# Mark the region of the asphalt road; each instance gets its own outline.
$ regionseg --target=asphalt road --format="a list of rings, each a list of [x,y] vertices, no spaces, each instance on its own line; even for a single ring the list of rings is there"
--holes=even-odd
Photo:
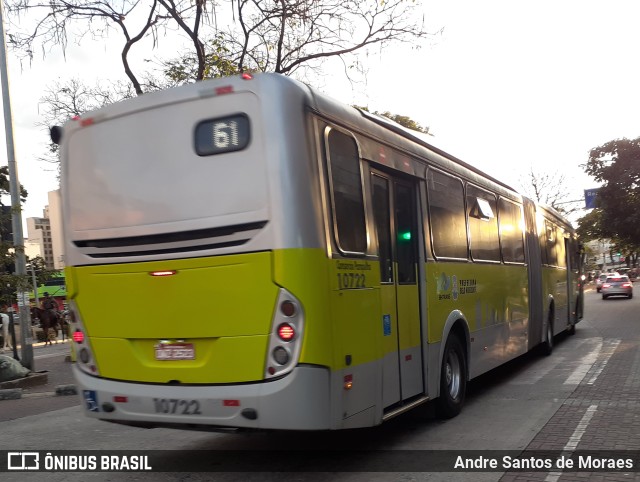
[[[215,433],[157,429],[147,430],[109,424],[85,418],[77,400],[67,407],[15,418],[2,423],[1,448],[13,450],[167,450],[161,465],[180,472],[150,473],[98,473],[94,474],[46,473],[47,480],[145,480],[280,480],[284,477],[294,480],[455,480],[492,481],[547,480],[640,480],[640,472],[594,473],[549,470],[529,473],[507,471],[489,472],[433,472],[420,465],[420,453],[425,458],[433,450],[459,451],[522,450],[640,450],[640,361],[639,298],[601,300],[599,295],[592,291],[586,294],[586,318],[578,325],[575,336],[559,336],[551,357],[530,354],[471,382],[466,409],[456,418],[445,421],[435,418],[429,406],[392,420],[379,427],[338,432],[311,432]],[[283,460],[305,462],[300,450],[318,454],[310,471],[280,472]],[[227,458],[220,462],[228,471],[207,473],[191,471],[206,459],[223,453]],[[357,450],[354,460],[336,459],[336,451]],[[37,480],[46,474],[21,474],[11,480]],[[266,453],[273,458],[273,466],[269,459],[256,462],[255,453]],[[1,403],[0,412],[4,414],[6,401]]]

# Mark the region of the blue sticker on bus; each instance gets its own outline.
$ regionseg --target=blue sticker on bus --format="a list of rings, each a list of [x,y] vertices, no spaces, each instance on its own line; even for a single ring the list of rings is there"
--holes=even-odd
[[[92,390],[83,390],[83,397],[85,401],[85,405],[87,410],[93,412],[99,412],[99,407],[97,397],[97,392]]]
[[[385,314],[384,316],[383,314],[383,328],[384,336],[390,336],[391,334],[391,319],[389,314]]]

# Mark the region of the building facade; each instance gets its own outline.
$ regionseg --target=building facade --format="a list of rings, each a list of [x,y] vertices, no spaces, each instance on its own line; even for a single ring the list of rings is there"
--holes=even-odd
[[[47,269],[52,269],[60,270],[64,268],[64,258],[62,238],[62,231],[60,209],[60,195],[59,190],[48,192],[49,205],[44,208],[42,217],[35,217],[27,218],[27,231],[28,237],[25,241],[25,253],[30,259],[39,256],[44,259]]]

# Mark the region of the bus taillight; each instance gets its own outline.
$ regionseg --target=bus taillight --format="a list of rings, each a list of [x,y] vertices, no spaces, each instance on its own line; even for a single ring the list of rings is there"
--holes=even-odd
[[[269,333],[269,341],[264,378],[268,379],[278,376],[282,376],[292,371],[297,365],[300,357],[302,341],[304,334],[304,308],[301,302],[282,287],[275,303],[272,322]]]
[[[75,330],[73,334],[73,340],[77,343],[82,343],[84,340],[84,334],[82,331],[78,330]]]
[[[295,335],[295,331],[292,325],[287,323],[283,323],[278,327],[277,331],[278,335],[282,341],[288,342],[294,339]]]

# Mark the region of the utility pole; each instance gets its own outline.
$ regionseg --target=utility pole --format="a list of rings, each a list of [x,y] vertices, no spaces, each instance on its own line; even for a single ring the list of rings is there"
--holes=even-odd
[[[26,277],[26,263],[22,225],[20,190],[15,153],[10,100],[3,11],[3,1],[0,0],[0,71],[6,142],[12,211],[13,242],[15,253],[15,265],[18,282],[16,287],[20,319],[22,365],[34,372],[33,340],[32,336],[28,294],[22,285],[22,279]]]

